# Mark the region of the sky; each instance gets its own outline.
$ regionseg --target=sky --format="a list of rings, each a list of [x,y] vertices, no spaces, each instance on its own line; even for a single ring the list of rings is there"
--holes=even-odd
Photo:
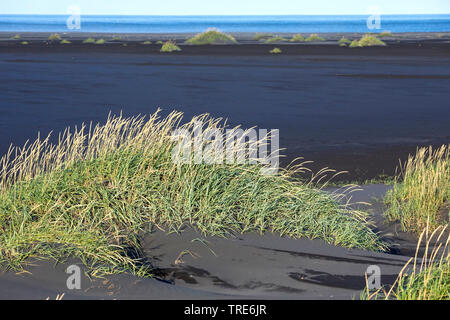
[[[450,0],[0,0],[0,14],[67,14],[69,6],[76,6],[80,8],[81,14],[112,15],[287,15],[316,15],[369,14],[371,7],[378,7],[381,14],[450,14]]]

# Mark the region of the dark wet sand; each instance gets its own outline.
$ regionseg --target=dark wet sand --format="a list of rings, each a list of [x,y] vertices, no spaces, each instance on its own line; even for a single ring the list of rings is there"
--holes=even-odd
[[[172,54],[159,53],[159,45],[141,45],[143,39],[175,38],[183,40],[188,35],[121,35],[122,40],[111,41],[112,34],[65,34],[62,38],[70,38],[73,43],[68,45],[45,41],[49,34],[21,34],[21,40],[10,40],[13,34],[1,33],[0,39],[0,153],[5,153],[10,144],[22,145],[27,139],[34,139],[39,130],[43,136],[52,131],[59,132],[67,126],[90,122],[104,121],[110,111],[117,114],[122,110],[125,116],[153,113],[160,106],[165,114],[174,109],[184,111],[187,118],[207,111],[214,116],[229,118],[229,124],[280,130],[281,147],[286,148],[284,164],[299,156],[315,161],[313,169],[328,167],[351,172],[340,179],[362,181],[376,177],[381,174],[393,175],[399,158],[404,159],[419,146],[444,144],[450,140],[450,107],[450,34],[399,34],[387,39],[388,47],[356,48],[341,48],[335,42],[342,34],[327,34],[325,43],[276,44],[285,53],[275,56],[267,53],[275,45],[263,45],[251,40],[251,35],[241,35],[239,45],[195,46],[180,45],[184,51]],[[81,40],[89,36],[103,37],[109,41],[104,45],[82,44]],[[30,42],[27,46],[19,43],[26,39]],[[349,34],[349,38],[361,36]]]
[[[109,276],[104,279],[89,280],[86,276],[82,278],[82,290],[67,290],[65,268],[77,261],[71,261],[53,266],[51,262],[40,261],[25,269],[32,274],[17,275],[11,272],[0,275],[0,299],[36,299],[55,298],[57,294],[65,293],[65,297],[71,299],[272,299],[358,299],[365,284],[364,274],[370,265],[378,265],[381,270],[381,282],[385,285],[393,283],[398,273],[410,256],[414,256],[416,245],[416,237],[399,231],[398,224],[383,225],[382,221],[383,206],[376,198],[380,199],[390,187],[383,185],[368,185],[352,193],[353,202],[371,202],[370,212],[383,239],[389,243],[393,249],[390,253],[379,253],[361,250],[343,248],[329,245],[320,240],[282,238],[275,234],[237,234],[226,239],[217,237],[205,237],[189,228],[178,234],[170,234],[157,230],[143,237],[142,243],[145,257],[154,268],[158,279],[142,279],[126,274]],[[180,256],[185,249],[190,252]],[[336,189],[329,189],[330,193]]]

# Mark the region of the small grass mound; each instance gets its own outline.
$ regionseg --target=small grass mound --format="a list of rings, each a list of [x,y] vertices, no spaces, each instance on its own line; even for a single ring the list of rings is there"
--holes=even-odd
[[[23,45],[27,45],[30,43],[27,41],[22,41],[21,44]]]
[[[160,52],[174,52],[181,51],[181,48],[173,41],[166,41],[162,46],[160,50]]]
[[[287,39],[281,36],[275,35],[277,36],[274,36],[266,40],[265,41],[266,44],[274,43],[279,42],[283,42],[287,41]]]
[[[253,38],[253,40],[259,41],[268,39],[269,38],[273,36],[269,33],[260,33],[256,34]]]
[[[237,42],[235,38],[230,35],[221,32],[215,29],[210,29],[193,37],[187,40],[186,43],[194,45],[198,45],[219,44],[230,44],[235,43]]]
[[[18,34],[17,34],[12,38],[16,40],[21,39],[21,36]]]
[[[418,233],[428,225],[432,228],[448,223],[449,219],[450,179],[450,146],[444,145],[440,148],[433,151],[432,147],[418,149],[415,156],[410,156],[405,164],[401,169],[401,174],[396,177],[393,185],[393,189],[388,192],[385,198],[388,209],[385,213],[385,216],[388,221],[400,221],[403,230]]]
[[[48,38],[49,41],[60,40],[61,40],[61,38],[59,34],[55,33],[56,34],[51,34]]]
[[[290,40],[290,42],[304,42],[305,40],[304,36],[300,34],[295,34]]]
[[[97,41],[93,38],[90,37],[84,40],[83,41],[82,43],[87,44],[92,44],[96,42]]]
[[[378,34],[379,39],[380,38],[387,37],[391,37],[394,35],[389,31],[384,31]]]
[[[278,54],[282,53],[282,50],[278,48],[275,48],[269,51],[271,54]]]
[[[338,42],[340,46],[346,46],[352,43],[353,42],[343,36]]]
[[[103,39],[97,39],[99,40],[95,41],[95,44],[99,45],[104,44],[107,42]]]
[[[312,34],[307,38],[304,40],[310,42],[317,41],[322,41],[326,40],[322,37],[318,36],[318,34]]]
[[[196,163],[194,151],[189,164],[174,163],[173,154],[179,144],[172,134],[176,128],[192,132],[199,122],[203,124],[199,148],[208,148],[211,132],[224,134],[226,126],[219,120],[202,115],[182,124],[182,113],[174,112],[162,120],[157,112],[146,119],[142,117],[128,119],[110,116],[104,125],[83,126],[61,133],[57,144],[51,144],[50,139],[38,140],[21,148],[12,148],[0,161],[0,265],[19,269],[28,257],[62,259],[70,256],[79,258],[96,275],[127,270],[137,275],[149,275],[141,259],[139,235],[153,226],[175,232],[187,224],[204,234],[221,236],[238,232],[276,232],[283,236],[317,238],[336,245],[381,251],[385,248],[367,222],[367,215],[340,202],[342,196],[316,189],[313,182],[300,181],[294,177],[304,169],[301,164],[284,169],[273,175],[262,175],[261,171],[266,165],[234,162],[218,164]]]
[[[145,41],[140,44],[145,45],[149,45],[153,43],[150,41]]]
[[[357,40],[353,40],[350,45],[349,47],[353,48],[358,47],[363,47],[382,46],[386,46],[386,43],[379,39],[375,36],[371,35],[364,35],[359,41]]]
[[[395,282],[389,289],[384,287],[379,289],[374,292],[370,292],[368,284],[366,285],[366,289],[360,296],[364,300],[450,300],[450,256],[448,250],[448,245],[450,240],[450,236],[445,237],[447,226],[443,227],[439,227],[430,233],[428,227],[421,233],[418,242],[415,256],[406,263],[400,272]],[[418,252],[423,239],[427,249],[421,259],[418,259]],[[432,245],[433,240],[436,244]],[[412,267],[410,265],[413,260]]]
[[[61,41],[60,44],[70,44],[72,43],[68,40],[65,39]]]

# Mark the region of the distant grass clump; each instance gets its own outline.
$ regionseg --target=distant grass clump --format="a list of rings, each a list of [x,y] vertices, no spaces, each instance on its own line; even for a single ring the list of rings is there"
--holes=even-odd
[[[145,41],[140,44],[146,45],[148,45],[152,44],[151,41]]]
[[[95,41],[95,44],[104,44],[107,42],[103,39],[97,39],[99,40]]]
[[[160,50],[162,52],[168,52],[181,51],[181,48],[173,41],[166,41],[162,46]]]
[[[378,34],[379,39],[380,38],[385,37],[391,37],[394,35],[389,31],[384,31]]]
[[[21,39],[21,36],[18,34],[17,34],[12,38],[16,40]]]
[[[267,40],[265,39],[269,38],[273,36],[269,33],[260,33],[256,34],[253,38],[253,40],[259,41],[263,40]]]
[[[49,41],[60,40],[61,40],[61,39],[60,35],[55,33],[56,34],[51,34],[48,38]]]
[[[448,252],[448,246],[450,239],[450,235],[445,239],[445,234],[447,226],[444,227],[439,227],[430,234],[428,227],[421,233],[418,242],[415,256],[408,261],[402,269],[393,285],[389,289],[384,287],[379,289],[374,292],[370,292],[367,284],[366,289],[360,297],[365,300],[450,300],[450,256]],[[418,260],[418,252],[423,238],[424,240],[426,249],[423,257]],[[432,240],[437,243],[432,245]],[[413,261],[412,267],[409,265]]]
[[[93,38],[90,37],[84,40],[83,41],[84,45],[85,44],[95,43],[97,41]]]
[[[435,228],[441,224],[445,224],[449,222],[450,176],[450,146],[444,145],[440,148],[433,151],[432,147],[418,149],[415,156],[410,156],[403,167],[400,175],[396,177],[393,185],[393,189],[386,194],[385,201],[388,206],[385,216],[388,221],[400,221],[403,231],[410,231],[418,233],[428,225],[432,228]]]
[[[359,41],[357,40],[353,40],[350,45],[349,47],[353,48],[358,47],[362,47],[381,46],[386,46],[386,43],[379,39],[375,36],[371,35],[364,35]]]
[[[268,44],[278,42],[282,42],[287,41],[287,39],[281,36],[277,35],[275,36],[274,36],[270,38],[265,40],[265,43]]]
[[[340,46],[346,46],[350,44],[351,43],[353,42],[343,36],[338,42]]]
[[[269,51],[271,54],[278,54],[282,53],[282,50],[278,48],[275,48]]]
[[[71,44],[71,42],[65,39],[61,41],[60,44]]]
[[[142,259],[139,235],[153,226],[174,232],[188,224],[206,235],[225,235],[238,232],[275,232],[285,236],[296,237],[318,238],[335,245],[380,250],[385,248],[368,224],[366,214],[340,202],[342,196],[316,189],[313,182],[302,182],[293,177],[304,169],[301,164],[280,170],[276,175],[262,175],[261,171],[266,165],[233,162],[210,164],[194,162],[196,155],[192,152],[189,163],[178,163],[172,159],[181,136],[174,136],[174,129],[182,129],[191,132],[199,123],[203,124],[199,148],[206,150],[211,132],[225,132],[225,124],[206,115],[196,117],[182,125],[182,114],[176,111],[161,120],[158,112],[145,119],[141,117],[128,119],[110,116],[104,125],[84,126],[60,133],[57,144],[51,143],[49,138],[36,141],[21,148],[13,148],[0,160],[0,265],[19,269],[28,257],[60,259],[70,256],[78,258],[90,269],[92,275],[121,272],[126,270],[138,275],[148,275],[149,270]]]
[[[219,44],[230,44],[235,43],[237,42],[235,38],[230,35],[221,32],[215,29],[210,29],[193,37],[187,40],[186,43],[194,45],[198,45]]]
[[[22,41],[21,44],[23,45],[27,45],[30,43],[27,41]]]
[[[162,45],[163,43],[163,41],[159,40],[155,42],[157,43],[155,44]]]
[[[326,40],[322,37],[318,36],[318,34],[312,34],[307,38],[304,40],[310,42],[317,41],[322,41]]]
[[[303,42],[305,41],[305,37],[303,35],[299,34],[295,34],[290,40],[290,42]]]

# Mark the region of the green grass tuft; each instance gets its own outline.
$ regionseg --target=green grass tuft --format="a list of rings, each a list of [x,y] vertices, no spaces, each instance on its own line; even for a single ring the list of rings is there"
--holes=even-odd
[[[166,41],[162,46],[160,50],[160,52],[168,52],[181,51],[181,48],[179,46],[178,47],[174,41]]]
[[[364,35],[359,41],[357,40],[353,40],[350,45],[349,47],[353,48],[358,47],[362,47],[381,46],[386,46],[386,43],[379,39],[375,36],[371,35]]]
[[[377,35],[379,38],[386,37],[391,37],[394,35],[389,31],[384,31],[382,32]]]
[[[384,200],[388,206],[385,216],[388,221],[400,221],[403,230],[419,233],[428,225],[432,228],[448,223],[449,219],[450,179],[450,146],[444,144],[442,147],[433,151],[432,147],[418,149],[415,156],[410,156],[404,166],[402,167],[401,174],[396,177],[393,185],[393,189],[388,192]]]
[[[61,41],[60,44],[71,44],[71,42],[65,39]]]
[[[16,40],[21,39],[21,36],[18,34],[17,34],[12,38]]]
[[[293,36],[290,40],[290,42],[304,42],[305,40],[304,36],[300,34],[297,34]]]
[[[153,43],[150,41],[145,41],[140,44],[147,45],[149,45]]]
[[[88,38],[82,41],[84,42],[82,43],[86,44],[95,43],[96,40],[93,38],[90,37]]]
[[[307,38],[304,40],[310,42],[317,41],[324,41],[326,40],[322,37],[318,36],[318,34],[312,34]]]
[[[278,54],[282,53],[282,50],[278,48],[275,48],[269,51],[271,54]]]
[[[237,42],[235,38],[230,35],[221,32],[215,29],[210,29],[193,37],[187,40],[186,43],[194,45],[198,45],[219,44],[230,44],[235,43]]]
[[[274,36],[266,40],[265,41],[266,45],[267,44],[278,42],[283,42],[288,40],[283,37],[277,35],[275,36]]]
[[[27,41],[22,41],[21,44],[23,45],[27,45],[30,43]]]
[[[103,39],[97,39],[99,40],[95,41],[95,44],[104,44],[107,42]]]
[[[61,40],[61,38],[59,34],[55,33],[56,34],[51,34],[48,38],[48,40],[52,41],[55,40]]]
[[[315,188],[313,182],[306,183],[293,178],[303,168],[296,166],[281,170],[277,175],[261,175],[262,164],[175,164],[171,157],[177,143],[171,133],[177,128],[192,130],[200,120],[204,125],[203,134],[207,135],[210,130],[225,130],[219,119],[211,119],[206,115],[198,116],[181,126],[182,114],[177,111],[160,120],[158,111],[146,120],[142,117],[132,118],[110,117],[104,125],[67,130],[60,135],[59,144],[50,144],[49,139],[39,140],[18,149],[13,148],[0,160],[0,264],[19,269],[29,256],[62,259],[69,256],[80,258],[91,270],[93,275],[127,270],[140,275],[147,273],[141,259],[126,254],[131,251],[140,252],[139,235],[153,225],[173,232],[188,224],[206,235],[226,235],[232,232],[277,232],[283,236],[317,238],[336,245],[377,250],[385,248],[366,221],[367,215],[340,202],[341,195],[331,194]]]

